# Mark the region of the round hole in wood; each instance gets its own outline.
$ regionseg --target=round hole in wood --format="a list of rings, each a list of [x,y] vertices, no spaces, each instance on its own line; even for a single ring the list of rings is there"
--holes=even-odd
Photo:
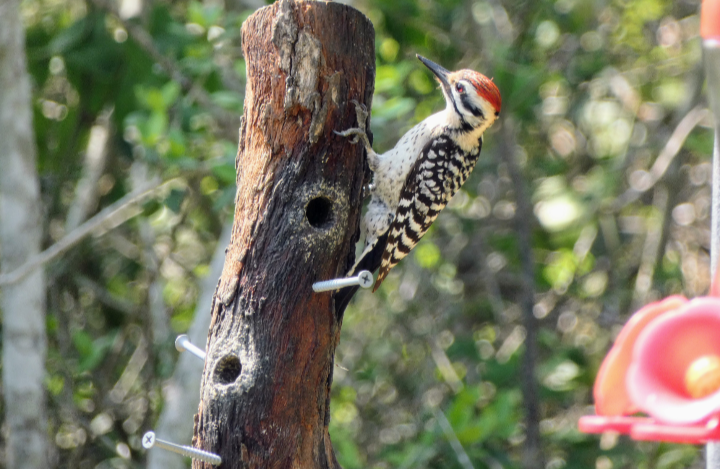
[[[222,384],[229,384],[234,382],[240,374],[242,369],[240,361],[238,357],[233,355],[227,355],[219,360],[215,366],[214,377],[216,381]]]
[[[309,201],[306,207],[306,216],[310,225],[316,228],[326,228],[333,222],[333,202],[329,198],[322,196],[318,196]]]

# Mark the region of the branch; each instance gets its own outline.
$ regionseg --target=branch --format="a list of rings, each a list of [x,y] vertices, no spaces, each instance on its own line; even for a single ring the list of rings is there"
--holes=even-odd
[[[132,38],[155,62],[159,64],[168,75],[172,81],[179,83],[184,91],[193,95],[200,105],[210,110],[221,122],[221,127],[227,131],[226,137],[233,140],[236,138],[236,132],[239,122],[239,117],[231,113],[212,102],[210,95],[202,86],[194,82],[191,78],[184,74],[177,62],[161,53],[156,46],[152,36],[146,29],[139,25],[122,18],[112,4],[106,0],[91,0],[95,5],[102,10],[115,16],[116,18],[129,33]],[[235,129],[231,133],[229,128]]]
[[[489,303],[496,323],[500,324],[503,311],[504,311],[504,304],[499,283],[495,273],[490,267],[488,263],[488,251],[484,236],[481,232],[474,239],[474,244],[472,248],[475,253],[474,257],[479,259],[479,268],[482,281],[485,285]]]
[[[500,151],[495,153],[499,162],[506,163],[516,195],[517,211],[515,218],[519,247],[522,289],[520,293],[520,305],[523,315],[523,325],[526,331],[525,348],[521,373],[521,386],[526,416],[526,438],[524,447],[523,466],[527,468],[544,467],[544,460],[540,444],[539,413],[539,395],[535,374],[536,362],[538,354],[537,336],[538,322],[533,313],[535,288],[534,279],[534,262],[532,250],[532,221],[534,217],[527,184],[515,157],[515,139],[510,119],[503,119],[500,143]]]
[[[99,284],[93,279],[81,274],[74,277],[74,280],[77,285],[88,289],[96,296],[99,302],[128,316],[133,316],[139,313],[139,309],[133,302],[121,297],[115,295],[111,293],[103,286]]]
[[[156,346],[167,341],[171,332],[165,303],[162,294],[164,286],[164,281],[159,273],[161,263],[154,250],[155,234],[149,221],[145,217],[138,222],[139,228],[140,243],[142,250],[142,259],[147,271],[150,276],[147,294],[147,303],[152,334],[152,341]],[[149,169],[144,162],[135,162],[131,171],[130,179],[133,187],[140,188],[147,185],[152,179],[149,174]],[[167,348],[159,347],[160,356],[158,357],[160,364],[171,363]]]
[[[109,230],[121,224],[135,216],[139,212],[131,212],[131,208],[177,181],[176,178],[163,183],[157,180],[151,182],[147,186],[134,191],[103,210],[45,250],[31,258],[21,266],[10,272],[0,274],[0,286],[13,284],[21,280],[37,268],[56,258],[70,249],[91,234]]]
[[[632,311],[636,310],[647,302],[647,295],[651,288],[655,269],[658,263],[661,251],[664,227],[666,226],[665,217],[668,210],[669,194],[667,189],[664,184],[657,186],[654,192],[654,197],[653,204],[658,215],[648,217],[646,220],[646,236],[643,248],[639,267],[634,287],[632,301]]]
[[[643,194],[652,188],[665,174],[670,165],[679,152],[688,136],[700,122],[709,115],[709,110],[701,106],[696,106],[684,116],[677,126],[653,165],[648,172],[649,181],[640,189],[630,188],[617,198],[614,205],[616,210],[622,209],[629,204],[635,201]]]
[[[110,108],[102,112],[91,129],[85,154],[82,177],[77,184],[75,192],[75,197],[68,211],[65,229],[69,232],[77,228],[96,207],[98,197],[97,184],[104,171],[108,153],[108,144],[111,128],[110,119],[114,110]]]
[[[475,469],[467,453],[463,447],[450,423],[442,410],[436,408],[434,411],[437,422],[445,434],[447,439],[453,450],[456,454],[458,461],[463,468],[464,469]]]

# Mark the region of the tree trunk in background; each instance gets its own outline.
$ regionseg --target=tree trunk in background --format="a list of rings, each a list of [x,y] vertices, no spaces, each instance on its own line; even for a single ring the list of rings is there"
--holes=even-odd
[[[36,167],[36,159],[31,102],[31,90],[25,58],[25,38],[18,0],[0,1],[0,169],[0,247],[2,251],[2,271],[12,271],[40,251],[43,231],[39,182]],[[39,267],[16,283],[5,286],[2,291],[2,324],[3,358],[2,368],[6,440],[5,466],[9,469],[22,468],[49,468],[44,384],[47,342],[45,328],[45,278],[43,268]]]
[[[313,294],[312,282],[344,276],[352,263],[358,230],[364,175],[363,149],[332,132],[357,125],[352,99],[369,105],[373,94],[374,70],[374,30],[369,20],[351,7],[331,2],[295,2],[283,0],[256,12],[243,24],[242,35],[248,80],[238,156],[235,222],[223,272],[214,297],[199,411],[196,419],[194,445],[222,456],[224,468],[331,468],[338,467],[328,434],[330,391],[335,351],[343,313],[335,311],[332,293]],[[194,468],[211,467],[195,461]]]
[[[192,428],[190,424],[196,411],[203,367],[203,361],[188,352],[180,354],[172,377],[163,388],[164,405],[155,431],[159,438],[182,444],[188,444],[192,436]],[[210,319],[210,314],[207,309],[213,299],[213,293],[221,274],[225,258],[225,250],[230,241],[231,226],[228,221],[219,239],[210,265],[210,271],[201,283],[201,288],[192,323],[187,333],[191,342],[201,348],[205,349]],[[157,450],[148,452],[146,469],[162,469],[186,467],[184,456],[168,451]]]

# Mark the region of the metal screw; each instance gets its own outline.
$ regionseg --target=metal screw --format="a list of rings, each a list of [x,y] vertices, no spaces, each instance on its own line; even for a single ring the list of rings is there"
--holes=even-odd
[[[183,334],[184,335],[180,335],[176,338],[175,345],[176,349],[180,352],[187,351],[191,353],[201,359],[205,361],[206,352],[193,344],[191,342],[187,335]]]
[[[366,270],[364,270],[359,272],[357,276],[318,282],[313,284],[313,290],[316,292],[321,292],[335,290],[346,287],[357,285],[363,288],[370,288],[373,283],[373,278],[372,273]]]
[[[189,446],[179,445],[162,440],[156,438],[154,431],[149,431],[143,436],[142,443],[144,448],[149,449],[155,446],[207,463],[219,466],[222,461],[221,457],[215,454]]]

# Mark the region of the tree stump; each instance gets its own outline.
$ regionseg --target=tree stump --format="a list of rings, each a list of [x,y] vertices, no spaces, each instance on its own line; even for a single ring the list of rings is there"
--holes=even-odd
[[[335,311],[333,293],[313,293],[313,282],[343,276],[352,265],[358,233],[365,169],[362,145],[353,145],[332,132],[357,125],[352,99],[370,106],[374,84],[374,29],[369,20],[358,11],[339,3],[282,0],[253,14],[241,28],[248,79],[237,161],[237,188],[233,233],[220,281],[215,292],[199,410],[195,422],[193,445],[221,455],[223,468],[339,468],[328,435],[329,399],[336,346],[340,332],[343,311]],[[211,467],[195,460],[193,468]]]

